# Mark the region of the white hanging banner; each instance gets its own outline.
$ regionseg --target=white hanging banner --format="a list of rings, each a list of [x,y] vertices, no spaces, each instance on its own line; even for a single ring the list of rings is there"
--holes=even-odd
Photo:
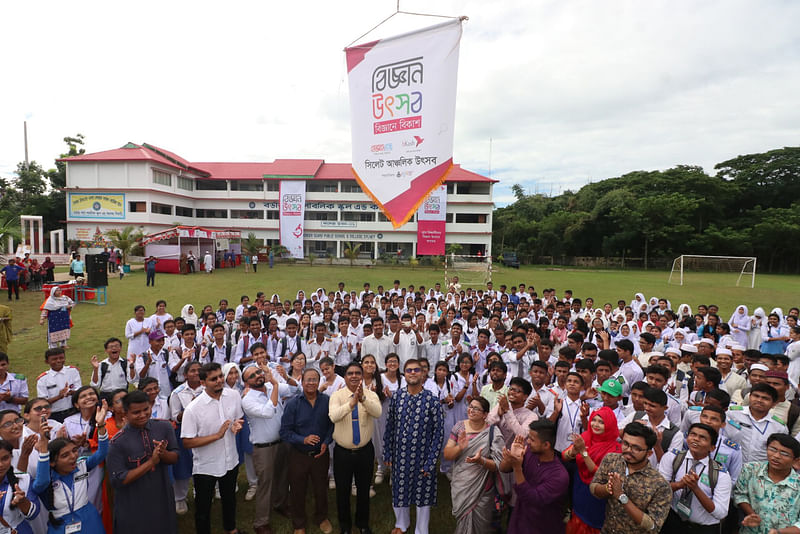
[[[452,166],[455,105],[459,47],[462,30],[461,19],[454,20],[407,34],[346,48],[346,56],[350,89],[353,172],[362,189],[375,201],[395,227],[399,227],[409,219],[428,195],[444,181]]]
[[[417,255],[445,255],[446,222],[447,194],[447,185],[442,185],[434,190],[425,200],[417,211]]]
[[[279,224],[281,245],[285,246],[292,257],[302,259],[304,255],[303,245],[304,237],[304,216],[306,193],[306,180],[281,180],[280,185],[280,213]]]

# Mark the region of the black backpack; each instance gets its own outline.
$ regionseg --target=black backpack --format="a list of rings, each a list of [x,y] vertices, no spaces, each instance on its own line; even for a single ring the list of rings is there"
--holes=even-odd
[[[708,476],[712,499],[713,499],[715,488],[717,484],[721,467],[721,466],[717,461],[710,457],[709,458],[709,472]],[[675,455],[672,465],[672,476],[670,482],[675,482],[677,472],[687,455],[688,451],[687,450],[683,450]]]
[[[662,432],[662,437],[661,446],[663,451],[665,452],[669,451],[672,440],[675,435],[679,430],[679,428],[666,418],[664,419],[669,423],[670,427]],[[642,419],[647,412],[641,411],[636,411],[633,418],[633,421],[638,421]]]
[[[110,368],[110,364],[106,361],[102,361],[100,367],[100,385],[101,385]],[[119,361],[126,379],[128,379],[127,372],[127,367],[128,361],[125,359],[120,359]]]

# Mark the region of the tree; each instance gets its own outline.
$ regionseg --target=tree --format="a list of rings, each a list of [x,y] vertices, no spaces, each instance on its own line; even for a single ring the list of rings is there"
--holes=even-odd
[[[0,212],[0,251],[7,253],[13,253],[13,250],[6,250],[9,236],[17,240],[21,240],[21,230],[18,217],[7,212]]]
[[[361,243],[345,242],[344,245],[344,250],[343,254],[350,262],[350,266],[353,266],[356,259],[358,259],[359,253],[362,245]]]
[[[123,230],[113,229],[106,232],[106,235],[113,246],[122,251],[122,264],[126,264],[128,257],[135,246],[141,244],[141,241],[144,237],[144,233],[140,230],[135,229],[133,226],[126,226]]]
[[[259,238],[251,231],[244,240],[241,241],[242,248],[249,256],[257,255],[260,251],[262,247],[263,241]]]

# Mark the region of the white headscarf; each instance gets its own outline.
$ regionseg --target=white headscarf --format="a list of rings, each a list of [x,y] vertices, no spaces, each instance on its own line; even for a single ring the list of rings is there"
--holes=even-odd
[[[647,302],[645,297],[643,293],[636,293],[634,299],[631,301],[630,306],[632,310],[636,313],[637,313],[639,308],[638,305],[641,301],[642,302],[646,303]]]
[[[778,315],[779,317],[779,326],[784,325],[785,325],[785,317],[781,307],[774,307],[770,313],[774,313]]]
[[[222,371],[224,383],[224,386],[229,388],[230,387],[227,383],[228,374],[235,368],[239,374],[237,382],[234,389],[237,389],[240,393],[244,387],[242,379],[242,375],[241,370],[237,364],[232,362],[227,362],[222,367]]]
[[[185,323],[190,324],[197,326],[198,322],[198,317],[194,311],[194,307],[190,304],[186,304],[182,309],[181,313],[181,317],[185,320]],[[192,308],[192,314],[189,313],[189,308]]]
[[[651,297],[649,300],[649,307],[647,311],[648,313],[653,310],[658,308],[658,303],[659,299],[656,297]]]
[[[678,308],[678,314],[679,322],[683,320],[685,317],[693,315],[691,307],[685,303],[681,303]]]
[[[765,323],[767,316],[765,310],[761,307],[757,307],[754,311],[752,318],[753,323],[752,323],[754,327],[759,328]]]
[[[74,306],[74,301],[68,297],[62,294],[58,296],[53,295],[57,292],[61,292],[61,287],[54,287],[44,305],[44,309],[51,311],[55,311],[70,308]]]
[[[748,313],[748,309],[746,305],[739,305],[735,309],[728,322],[731,328],[742,328],[749,329],[750,325],[750,317]],[[743,308],[743,313],[738,312],[740,308]]]

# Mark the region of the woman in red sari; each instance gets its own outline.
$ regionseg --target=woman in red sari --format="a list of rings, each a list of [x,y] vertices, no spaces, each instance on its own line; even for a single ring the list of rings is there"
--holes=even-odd
[[[616,417],[611,409],[604,406],[590,415],[590,428],[581,434],[573,436],[573,444],[563,452],[563,458],[568,461],[575,459],[577,464],[574,479],[572,496],[573,506],[572,516],[566,528],[566,534],[598,534],[604,523],[606,501],[594,497],[589,490],[589,485],[604,456],[609,453],[620,453],[621,449],[618,439],[619,435]]]

